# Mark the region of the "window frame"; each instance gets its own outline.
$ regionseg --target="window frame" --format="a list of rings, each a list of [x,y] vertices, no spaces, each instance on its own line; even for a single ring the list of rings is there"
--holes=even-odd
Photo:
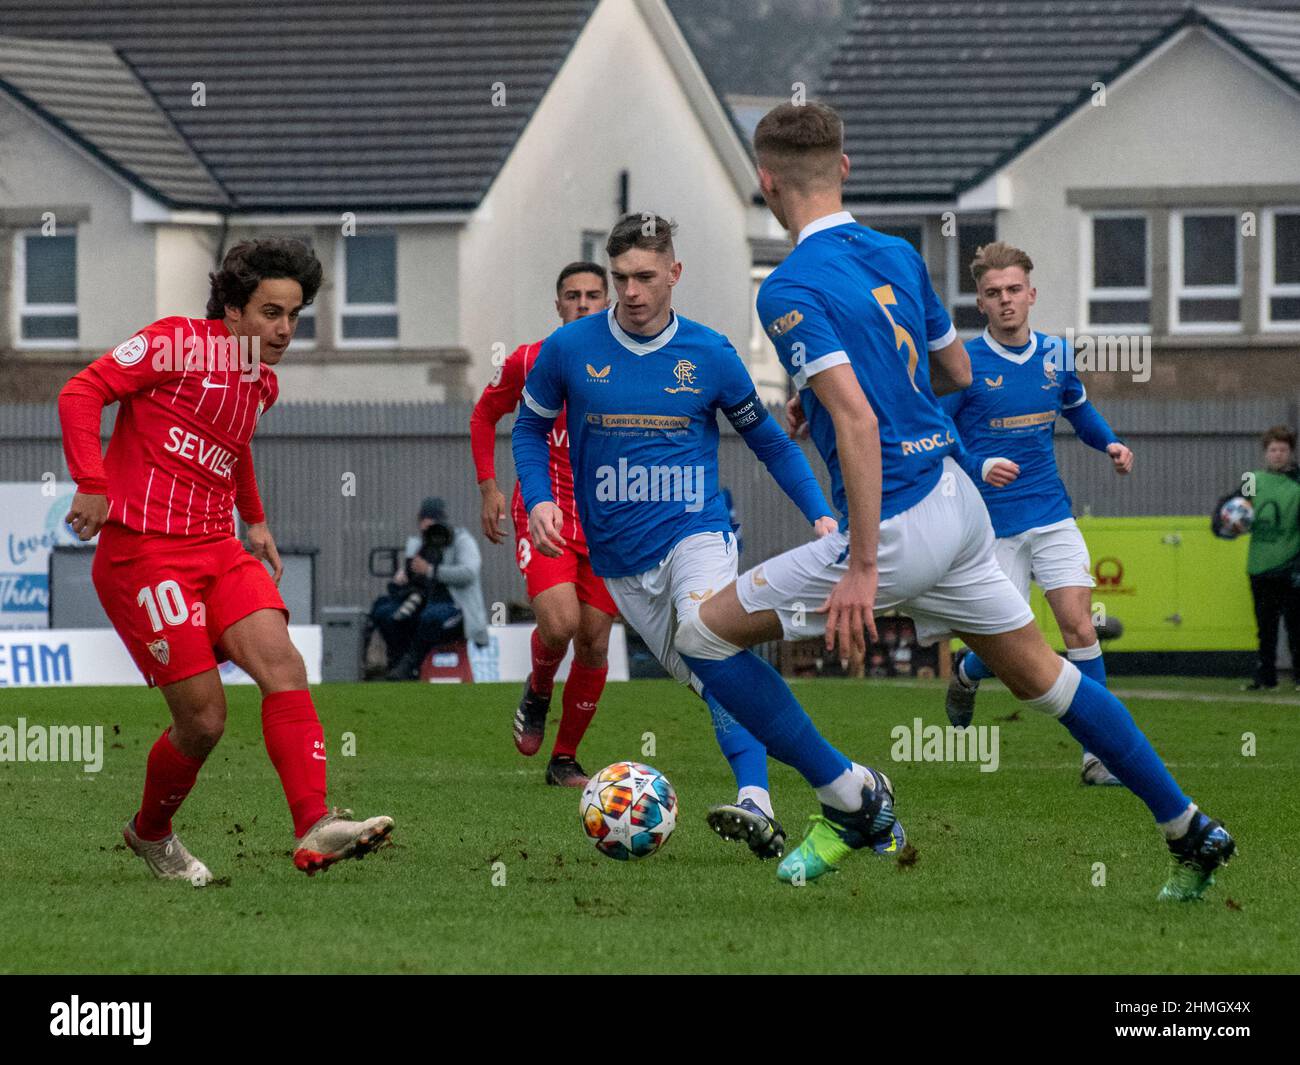
[[[318,346],[320,334],[320,318],[318,312],[318,302],[313,302],[301,311],[298,318],[299,325],[304,318],[310,318],[316,323],[316,336],[308,340],[300,339],[296,329],[291,348],[295,351],[313,351]],[[292,232],[285,235],[289,239],[297,240],[304,243],[306,247],[319,257],[319,253],[313,234],[302,232]],[[318,290],[316,300],[318,301],[320,294]]]
[[[608,258],[605,248],[609,232],[590,228],[585,228],[580,231],[579,252],[578,261],[590,261],[608,267]],[[594,244],[594,253],[588,256],[586,246],[589,240]]]
[[[394,302],[390,304],[350,304],[347,300],[346,244],[352,237],[340,236],[336,243],[335,261],[336,293],[334,318],[335,334],[334,346],[338,349],[394,350],[400,347],[401,322],[398,299],[400,244],[400,236],[395,230],[383,229],[355,235],[360,236],[389,236],[393,237],[394,257]],[[378,317],[387,315],[395,316],[397,320],[397,334],[390,338],[345,338],[343,321],[346,316],[361,317]]]
[[[1169,333],[1185,335],[1211,335],[1240,334],[1244,331],[1243,238],[1241,231],[1241,210],[1229,208],[1190,208],[1180,207],[1169,210]],[[1214,216],[1231,218],[1236,239],[1236,285],[1185,286],[1182,279],[1184,260],[1183,235],[1183,219],[1189,216],[1198,217]],[[1235,322],[1182,322],[1178,304],[1184,299],[1237,299],[1240,312]]]
[[[1276,219],[1279,215],[1288,216],[1300,216],[1300,206],[1277,206],[1264,209],[1260,270],[1260,332],[1279,333],[1291,333],[1300,332],[1300,318],[1274,321],[1271,312],[1272,298],[1300,298],[1300,282],[1275,283],[1273,279],[1275,266],[1276,244]]]
[[[26,287],[27,267],[26,242],[29,237],[49,239],[38,226],[20,228],[15,231],[12,249],[13,275],[11,310],[11,334],[15,350],[79,350],[81,346],[81,318],[78,304],[42,304],[30,305],[26,303]],[[64,317],[74,315],[77,321],[76,336],[69,338],[26,338],[23,333],[23,321],[25,317]],[[54,234],[62,237],[71,236],[76,243],[77,235],[76,226],[65,226],[65,232]],[[75,286],[79,247],[75,242],[73,266]]]
[[[1142,209],[1106,209],[1083,212],[1080,245],[1081,267],[1081,303],[1078,317],[1083,326],[1082,332],[1096,332],[1146,335],[1152,332],[1151,318],[1154,310],[1153,241],[1153,220],[1150,212]],[[1094,261],[1094,223],[1099,220],[1121,219],[1138,218],[1144,222],[1146,286],[1142,287],[1129,286],[1125,287],[1099,288],[1095,284]],[[1090,304],[1094,302],[1148,303],[1148,322],[1093,323],[1091,319]]]
[[[945,241],[945,267],[946,309],[959,337],[968,339],[981,335],[987,325],[987,320],[981,325],[969,329],[957,326],[957,312],[959,307],[977,308],[978,292],[964,293],[960,292],[960,232],[963,220],[957,217],[957,232],[953,238]],[[997,219],[968,219],[968,225],[988,225],[993,231],[992,241],[997,241]]]

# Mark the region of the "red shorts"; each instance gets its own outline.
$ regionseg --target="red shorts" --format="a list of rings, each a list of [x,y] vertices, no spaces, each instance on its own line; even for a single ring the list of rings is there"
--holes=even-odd
[[[571,540],[557,559],[545,556],[535,548],[529,536],[527,522],[516,521],[516,556],[519,567],[525,578],[527,590],[530,599],[555,586],[566,583],[574,584],[579,602],[591,605],[612,617],[618,614],[618,610],[602,579],[593,573],[585,544],[575,545]]]
[[[259,609],[278,609],[288,618],[288,611],[267,569],[229,533],[198,537],[181,537],[140,533],[112,523],[102,528],[92,567],[92,580],[106,613],[150,687],[170,684],[212,669],[226,657],[215,647],[226,628]]]

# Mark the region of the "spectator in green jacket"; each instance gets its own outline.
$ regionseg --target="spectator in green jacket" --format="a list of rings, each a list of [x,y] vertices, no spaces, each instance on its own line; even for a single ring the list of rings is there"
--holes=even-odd
[[[1300,478],[1295,459],[1297,432],[1286,426],[1273,426],[1263,436],[1265,468],[1254,473],[1253,518],[1247,564],[1256,618],[1259,642],[1258,661],[1253,682],[1245,690],[1274,690],[1277,686],[1276,654],[1280,618],[1285,620],[1292,662],[1292,681],[1300,680]]]

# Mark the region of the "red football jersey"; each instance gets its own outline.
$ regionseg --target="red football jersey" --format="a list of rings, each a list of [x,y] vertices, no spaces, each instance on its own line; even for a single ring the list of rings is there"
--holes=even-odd
[[[276,375],[270,367],[257,363],[253,373],[232,344],[231,335],[223,320],[170,317],[154,323],[99,358],[71,379],[58,398],[65,453],[71,475],[82,492],[108,495],[108,520],[139,532],[189,536],[234,532],[233,505],[249,524],[265,520],[257,490],[249,443],[261,415],[279,396]],[[114,401],[120,404],[106,456],[101,457],[99,434],[101,409]]]
[[[474,407],[471,417],[471,442],[478,482],[495,477],[494,449],[496,424],[506,414],[515,410],[520,402],[526,378],[538,356],[542,341],[519,346],[505,361]],[[563,512],[564,522],[561,535],[568,541],[585,544],[585,537],[577,517],[565,411],[561,410],[549,435],[551,487],[553,499]],[[517,481],[511,503],[512,513],[517,525],[527,526],[527,518],[520,487]]]

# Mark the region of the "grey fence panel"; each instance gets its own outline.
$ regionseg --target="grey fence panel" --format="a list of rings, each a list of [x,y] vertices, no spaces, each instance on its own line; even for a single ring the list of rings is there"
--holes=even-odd
[[[372,547],[401,545],[414,530],[416,510],[422,497],[440,494],[447,502],[454,522],[473,530],[484,557],[484,591],[489,603],[523,603],[525,590],[516,566],[512,533],[503,546],[490,545],[479,531],[479,499],[468,439],[469,404],[285,404],[269,413],[255,437],[254,456],[269,521],[281,546],[318,548],[319,605],[364,605],[383,590],[384,582],[369,575],[366,562]],[[1117,399],[1098,404],[1112,424],[1136,451],[1135,472],[1127,478],[1116,477],[1107,458],[1081,444],[1064,421],[1058,423],[1057,456],[1077,512],[1106,516],[1201,514],[1260,462],[1259,434],[1266,426],[1294,418],[1295,398],[1288,394],[1273,400],[1158,401]],[[736,434],[724,425],[720,445],[720,484],[731,489],[742,525],[743,568],[807,538],[811,530]],[[67,478],[53,405],[0,405],[0,481],[38,480],[48,471]],[[514,482],[507,417],[497,429],[497,480],[508,498]],[[805,443],[815,470],[821,466]]]

